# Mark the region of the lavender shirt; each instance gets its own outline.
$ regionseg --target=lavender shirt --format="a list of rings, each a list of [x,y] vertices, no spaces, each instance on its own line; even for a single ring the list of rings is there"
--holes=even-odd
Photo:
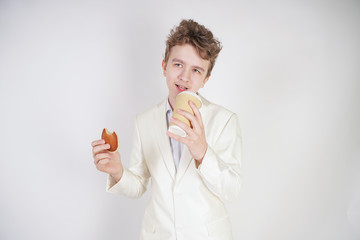
[[[173,158],[176,170],[177,170],[181,156],[183,145],[182,143],[170,138],[170,143],[171,145]],[[167,101],[166,108],[167,126],[168,127],[169,127],[170,119],[173,113],[173,112],[169,103],[169,101]]]

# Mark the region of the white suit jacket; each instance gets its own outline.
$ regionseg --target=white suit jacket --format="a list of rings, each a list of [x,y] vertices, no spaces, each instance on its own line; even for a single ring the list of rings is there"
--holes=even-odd
[[[137,116],[135,122],[132,151],[129,168],[124,170],[121,180],[117,183],[109,175],[107,185],[107,192],[122,194],[131,198],[139,198],[146,190],[149,179],[151,179],[151,197],[144,214],[140,236],[140,240],[197,240],[208,239],[227,240],[232,239],[232,232],[229,217],[223,202],[239,196],[241,178],[240,177],[241,143],[240,127],[236,115],[222,107],[211,103],[202,97],[203,106],[200,110],[205,128],[205,132],[208,148],[201,164],[197,170],[195,163],[186,146],[184,146],[177,172],[174,163],[169,138],[166,134],[167,129],[166,108],[166,100],[149,110]]]

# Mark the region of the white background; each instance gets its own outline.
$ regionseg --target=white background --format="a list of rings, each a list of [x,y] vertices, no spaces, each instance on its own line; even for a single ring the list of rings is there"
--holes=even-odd
[[[167,87],[161,70],[166,38],[170,29],[184,18],[192,18],[211,29],[224,46],[208,83],[200,93],[210,100],[226,107],[239,115],[243,133],[242,192],[239,200],[227,205],[231,216],[235,239],[252,240],[353,240],[360,238],[360,1],[264,1],[136,1],[32,1],[0,0],[0,240],[32,239],[129,240],[138,238],[142,216],[149,193],[137,200],[105,193],[106,175],[96,170],[93,164],[90,142],[99,138],[103,127],[116,131],[120,137],[120,151],[124,164],[128,165],[133,121],[136,114],[155,105],[167,96]]]

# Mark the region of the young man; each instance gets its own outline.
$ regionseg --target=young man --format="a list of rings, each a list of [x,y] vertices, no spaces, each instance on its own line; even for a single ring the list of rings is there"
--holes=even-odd
[[[107,191],[133,198],[138,198],[145,192],[149,179],[151,179],[151,197],[144,214],[140,238],[146,240],[152,239],[161,240],[175,239],[180,240],[192,240],[212,239],[225,240],[232,239],[232,232],[228,214],[224,205],[224,201],[233,199],[239,195],[241,181],[240,176],[241,141],[239,122],[235,114],[217,105],[211,103],[200,95],[203,105],[199,110],[192,102],[188,102],[195,115],[182,111],[178,112],[191,121],[191,128],[171,117],[177,94],[185,90],[197,93],[208,81],[216,59],[221,49],[220,42],[215,39],[210,31],[203,26],[192,20],[183,20],[178,27],[171,31],[166,44],[165,58],[162,63],[163,73],[165,77],[169,91],[168,97],[158,105],[136,117],[131,156],[129,169],[122,166],[119,152],[108,152],[109,145],[102,140],[97,140],[92,143],[94,160],[97,169],[109,174],[108,178]],[[187,137],[180,137],[167,131],[170,120],[186,131]]]

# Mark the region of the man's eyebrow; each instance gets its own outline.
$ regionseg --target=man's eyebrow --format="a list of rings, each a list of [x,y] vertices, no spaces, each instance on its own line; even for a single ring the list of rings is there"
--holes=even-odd
[[[185,63],[184,61],[180,59],[175,58],[171,60],[173,61],[171,62],[178,62],[182,64],[186,64]],[[195,66],[191,66],[203,72],[205,71],[202,67],[194,65]]]
[[[185,64],[183,63],[185,62],[180,59],[175,58],[171,60],[173,61],[171,62],[179,62],[183,64]]]

